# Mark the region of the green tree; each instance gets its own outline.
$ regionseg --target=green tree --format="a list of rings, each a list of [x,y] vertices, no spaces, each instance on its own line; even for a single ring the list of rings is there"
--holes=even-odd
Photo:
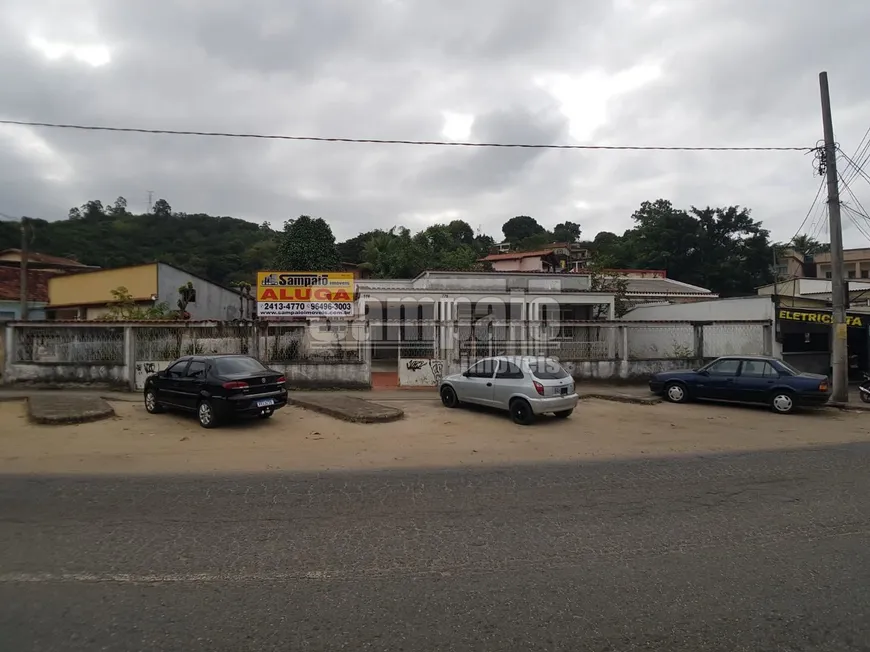
[[[152,213],[158,216],[167,217],[172,215],[172,208],[166,200],[161,198],[157,200],[154,204],[152,208]]]
[[[275,264],[279,269],[300,271],[311,270],[335,270],[340,268],[340,263],[333,233],[326,221],[321,218],[312,218],[303,214],[298,218],[286,222],[278,244],[275,256]]]
[[[599,262],[594,262],[589,265],[590,281],[590,287],[592,291],[614,293],[614,312],[617,319],[621,318],[627,311],[629,307],[627,301],[628,282],[626,277],[614,272]],[[595,315],[595,318],[607,317],[606,313]]]
[[[632,217],[636,227],[625,232],[618,244],[610,243],[607,262],[616,267],[666,270],[670,278],[710,289],[724,296],[734,296],[754,293],[754,288],[771,280],[771,264],[773,253],[768,231],[762,228],[761,223],[752,219],[748,210],[737,206],[722,208],[692,208],[689,212],[676,208],[667,200],[660,199],[653,202],[644,202]]]
[[[119,218],[128,215],[127,206],[127,200],[120,195],[106,213],[113,218]]]
[[[458,244],[474,246],[475,242],[475,233],[469,224],[462,220],[452,220],[447,226],[447,228],[451,234],[454,241]]]
[[[179,314],[169,310],[168,306],[165,302],[145,307],[138,305],[126,287],[120,286],[110,291],[113,298],[108,305],[108,310],[103,319],[109,321],[130,321],[164,319],[179,319]]]
[[[579,224],[567,221],[556,225],[556,226],[553,230],[553,237],[556,242],[576,243],[580,240],[581,228]]]
[[[814,238],[806,234],[801,234],[795,236],[788,244],[794,251],[806,257],[810,257],[818,253],[826,252],[830,250],[830,243],[822,243]]]
[[[502,231],[506,240],[513,243],[519,242],[535,236],[545,234],[546,230],[533,218],[529,216],[515,216],[503,224]]]
[[[363,232],[353,238],[349,239],[338,244],[337,249],[341,262],[346,262],[356,264],[364,263],[363,251],[366,244],[370,239],[377,235],[385,233],[383,230],[379,229]]]

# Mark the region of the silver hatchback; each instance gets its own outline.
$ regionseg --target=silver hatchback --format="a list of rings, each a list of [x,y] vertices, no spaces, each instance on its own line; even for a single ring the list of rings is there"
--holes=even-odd
[[[532,423],[539,414],[552,413],[559,418],[570,417],[578,401],[573,379],[554,358],[499,356],[481,360],[462,373],[445,377],[439,388],[440,396],[444,405],[451,408],[467,403],[477,404],[509,411],[514,422],[524,425]]]

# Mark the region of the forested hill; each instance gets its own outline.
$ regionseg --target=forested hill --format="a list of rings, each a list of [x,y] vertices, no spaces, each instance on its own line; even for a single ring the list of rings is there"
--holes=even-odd
[[[173,212],[166,200],[158,200],[149,214],[135,215],[127,212],[125,199],[119,197],[110,207],[94,200],[70,211],[68,219],[52,222],[33,220],[33,251],[76,259],[82,263],[108,268],[158,261],[168,263],[222,284],[253,280],[258,269],[338,269],[341,262],[363,263],[375,278],[409,278],[426,269],[480,269],[479,258],[487,254],[495,241],[491,236],[476,232],[463,220],[432,225],[414,234],[401,226],[388,230],[370,230],[338,244],[326,220],[304,216],[288,220],[280,231],[237,218]],[[556,242],[580,242],[592,250],[594,263],[599,267],[666,270],[670,278],[711,289],[725,296],[755,294],[755,288],[773,279],[774,244],[760,222],[751,218],[749,210],[738,206],[680,209],[663,199],[643,203],[631,216],[633,226],[621,235],[600,231],[591,242],[582,242],[579,223],[563,222],[549,230],[530,216],[513,216],[502,225],[502,237],[515,250],[535,250]],[[0,222],[0,249],[20,247],[20,229],[16,222]],[[825,246],[807,237],[793,239],[791,246],[803,253],[812,253]]]
[[[90,202],[81,208],[71,211],[69,219],[51,222],[38,219],[31,220],[33,235],[31,250],[75,259],[85,264],[108,268],[158,261],[177,266],[216,282],[226,284],[243,280],[252,281],[258,269],[267,269],[272,262],[278,234],[266,225],[260,225],[237,218],[195,214],[172,213],[169,207],[158,202],[153,213],[137,215],[126,212],[124,204],[116,204],[105,210],[99,202]],[[20,232],[15,222],[0,222],[0,250],[20,247]]]

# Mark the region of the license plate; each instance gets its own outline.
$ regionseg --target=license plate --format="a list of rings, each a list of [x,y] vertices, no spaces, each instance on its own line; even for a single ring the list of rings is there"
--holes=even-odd
[[[568,391],[568,388],[566,387],[561,387],[560,389],[560,393],[563,395],[567,395]]]
[[[265,400],[261,400],[257,401],[257,407],[266,407],[270,406],[274,404],[274,399],[263,399]]]

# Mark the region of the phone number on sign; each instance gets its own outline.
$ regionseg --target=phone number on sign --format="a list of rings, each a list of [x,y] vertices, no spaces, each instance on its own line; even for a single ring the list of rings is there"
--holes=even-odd
[[[352,314],[352,303],[348,302],[339,302],[335,303],[329,302],[318,303],[300,302],[260,302],[258,305],[258,314],[263,315],[315,316],[347,316]]]

